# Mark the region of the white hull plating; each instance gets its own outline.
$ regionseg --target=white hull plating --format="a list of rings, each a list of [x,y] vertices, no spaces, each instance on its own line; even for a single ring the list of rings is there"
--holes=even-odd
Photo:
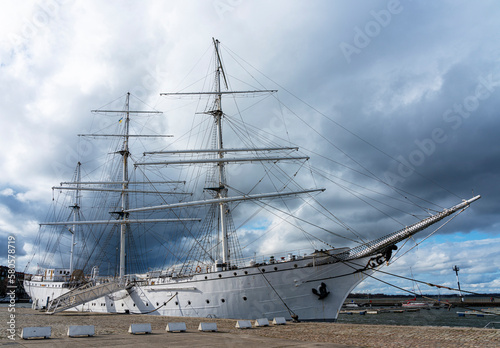
[[[372,270],[368,268],[361,272],[354,271],[364,269],[371,257],[353,261],[318,264],[326,258],[320,257],[277,263],[226,271],[196,274],[190,277],[174,278],[153,278],[137,284],[130,289],[117,292],[75,307],[77,311],[107,312],[172,316],[227,318],[238,319],[249,319],[283,317],[290,319],[294,313],[301,320],[335,320],[346,297]],[[26,281],[25,286],[31,297],[35,308],[45,307],[48,301],[69,291],[64,282],[44,282]],[[329,294],[320,299],[321,290]]]

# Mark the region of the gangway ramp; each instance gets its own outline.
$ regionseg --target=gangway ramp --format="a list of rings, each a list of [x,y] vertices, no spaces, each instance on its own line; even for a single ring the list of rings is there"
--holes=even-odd
[[[47,306],[46,314],[52,314],[66,310],[116,292],[121,290],[125,290],[131,287],[122,281],[118,280],[107,282],[96,285],[92,283],[87,283],[64,294],[50,301]]]

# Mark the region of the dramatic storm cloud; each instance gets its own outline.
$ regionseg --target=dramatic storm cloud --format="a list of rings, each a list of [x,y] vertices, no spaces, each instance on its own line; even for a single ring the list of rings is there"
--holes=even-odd
[[[284,127],[292,142],[303,146],[307,155],[320,154],[313,164],[347,182],[389,194],[389,188],[325,159],[341,162],[363,174],[368,170],[380,179],[409,193],[446,207],[479,193],[483,197],[433,236],[384,270],[394,273],[454,287],[453,265],[461,266],[462,288],[480,292],[499,292],[499,252],[500,150],[498,134],[500,127],[500,5],[495,1],[424,2],[391,0],[366,2],[336,1],[242,1],[226,0],[200,1],[87,1],[45,0],[3,4],[0,21],[0,264],[7,263],[7,236],[16,236],[17,268],[22,271],[32,252],[38,223],[46,219],[52,197],[51,187],[72,177],[77,160],[91,161],[102,149],[75,136],[99,127],[88,110],[100,108],[128,92],[166,114],[166,122],[153,125],[156,131],[174,134],[192,121],[172,118],[172,108],[158,94],[187,87],[186,76],[193,69],[203,78],[207,65],[195,65],[211,45],[212,37],[219,39],[227,53],[236,55],[262,73],[251,72],[265,87],[280,88],[279,100],[293,109],[305,123],[287,109],[253,121],[269,131]],[[367,209],[367,203],[355,203],[351,192],[325,182],[328,187],[320,202],[364,237],[380,236],[413,222],[391,207],[381,212]],[[252,250],[268,253],[302,248],[303,236],[288,236],[284,223],[266,237],[253,242]],[[272,215],[265,215],[255,224],[242,226],[242,242],[249,242],[274,222]],[[399,291],[370,278],[355,291],[392,293]],[[410,290],[413,284],[381,275],[383,279]],[[346,241],[320,234],[337,246]],[[314,214],[303,207],[300,214]],[[312,129],[321,130],[319,139]],[[333,151],[332,143],[343,151]],[[325,226],[335,232],[337,226]]]

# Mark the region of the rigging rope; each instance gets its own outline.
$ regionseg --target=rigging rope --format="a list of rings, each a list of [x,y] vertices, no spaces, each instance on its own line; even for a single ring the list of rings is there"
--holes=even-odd
[[[231,54],[237,57],[257,72],[263,76],[293,97],[316,112],[323,117],[345,131],[363,142],[382,154],[386,156],[397,163],[401,164],[406,168],[411,169],[418,175],[427,180],[428,180],[449,193],[459,198],[459,196],[444,187],[433,180],[425,176],[417,171],[413,168],[409,168],[408,166],[397,159],[393,157],[384,151],[347,128],[334,120],[330,117],[320,111],[307,102],[300,98],[292,92],[281,85],[257,69],[243,58],[239,56],[228,48],[224,46]],[[243,69],[253,78],[258,82],[253,76],[238,60],[234,59],[240,66]],[[367,168],[358,163],[363,169],[372,174]],[[383,181],[380,181],[390,187],[395,187]],[[303,121],[308,127],[312,129],[312,128],[308,123]],[[350,157],[346,154],[350,159],[357,163],[357,162]]]

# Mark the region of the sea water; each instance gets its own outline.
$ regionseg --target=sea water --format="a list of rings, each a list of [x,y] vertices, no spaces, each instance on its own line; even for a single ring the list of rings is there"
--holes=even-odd
[[[449,310],[445,308],[435,309],[421,309],[415,312],[391,313],[393,312],[373,314],[367,314],[362,315],[357,313],[359,311],[365,311],[365,308],[360,308],[350,314],[340,313],[336,322],[343,323],[365,324],[374,325],[396,325],[419,326],[441,326],[464,327],[473,327],[482,328],[491,322],[500,322],[500,315],[487,315],[480,317],[473,315],[460,316],[456,313],[472,309],[452,308]],[[487,308],[474,308],[477,310],[487,311]]]
[[[19,303],[19,302],[15,304],[16,309],[17,308],[31,308],[33,304],[25,302],[21,303]],[[0,303],[0,307],[9,307],[9,303]]]

